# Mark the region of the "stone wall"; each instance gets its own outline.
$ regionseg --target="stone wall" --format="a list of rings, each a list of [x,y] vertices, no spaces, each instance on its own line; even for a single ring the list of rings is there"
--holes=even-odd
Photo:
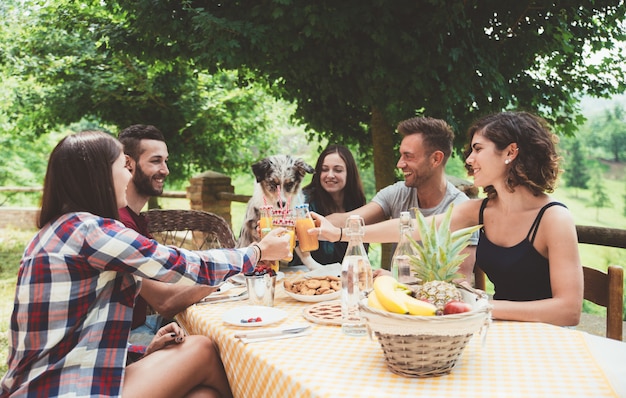
[[[39,211],[39,208],[33,207],[26,208],[22,207],[0,207],[0,228],[32,229],[37,229],[37,219]]]

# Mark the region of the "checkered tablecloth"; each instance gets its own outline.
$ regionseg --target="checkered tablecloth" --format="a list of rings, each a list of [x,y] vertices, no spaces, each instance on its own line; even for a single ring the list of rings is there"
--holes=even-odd
[[[218,344],[234,395],[241,398],[330,397],[344,398],[363,397],[402,397],[406,396],[445,397],[616,397],[617,395],[586,345],[583,333],[574,330],[537,323],[507,322],[493,322],[488,331],[484,346],[478,334],[471,340],[450,375],[431,378],[408,378],[396,375],[388,369],[378,342],[367,337],[350,337],[342,334],[340,327],[314,324],[312,333],[308,336],[246,345],[235,338],[234,334],[248,328],[233,326],[223,323],[220,318],[224,312],[237,306],[246,305],[247,301],[193,306],[177,316],[179,323],[191,334],[210,335]],[[289,314],[288,318],[270,327],[306,322],[301,313],[308,304],[287,297],[281,287],[277,287],[275,307],[285,310]]]

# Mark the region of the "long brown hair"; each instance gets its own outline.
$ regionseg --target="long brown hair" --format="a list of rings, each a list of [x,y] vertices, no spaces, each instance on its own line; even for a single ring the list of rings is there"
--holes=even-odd
[[[346,164],[346,184],[344,188],[344,198],[343,203],[344,211],[348,212],[364,205],[366,201],[362,182],[357,167],[355,160],[350,150],[344,146],[331,144],[319,154],[315,168],[315,172],[309,185],[303,188],[303,192],[309,196],[309,202],[316,203],[316,212],[325,215],[340,211],[329,193],[322,188],[320,180],[324,159],[330,154],[337,153]]]
[[[115,138],[101,131],[84,131],[64,137],[52,151],[48,164],[44,184],[41,209],[38,226],[42,227],[52,220],[64,214],[72,212],[88,212],[106,218],[119,218],[111,165],[118,159],[122,152],[122,146]]]

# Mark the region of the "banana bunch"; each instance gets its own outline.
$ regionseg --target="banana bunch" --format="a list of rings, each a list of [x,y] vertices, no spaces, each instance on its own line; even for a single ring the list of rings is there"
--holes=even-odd
[[[436,314],[436,308],[434,305],[415,298],[410,295],[411,291],[407,286],[397,282],[397,280],[388,275],[383,275],[378,277],[374,280],[373,289],[368,296],[368,306],[378,309],[400,314],[406,314],[426,316],[431,316]]]

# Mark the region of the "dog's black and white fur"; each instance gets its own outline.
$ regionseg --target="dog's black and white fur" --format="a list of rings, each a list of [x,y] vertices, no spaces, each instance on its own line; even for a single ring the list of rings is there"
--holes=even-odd
[[[314,168],[299,158],[295,158],[289,155],[275,155],[263,159],[251,166],[256,179],[254,192],[247,205],[245,220],[242,226],[236,247],[245,247],[260,239],[257,233],[257,226],[259,218],[259,207],[265,204],[272,205],[276,208],[288,205],[293,208],[297,203],[301,188],[301,183],[307,173],[311,174],[315,172]]]

